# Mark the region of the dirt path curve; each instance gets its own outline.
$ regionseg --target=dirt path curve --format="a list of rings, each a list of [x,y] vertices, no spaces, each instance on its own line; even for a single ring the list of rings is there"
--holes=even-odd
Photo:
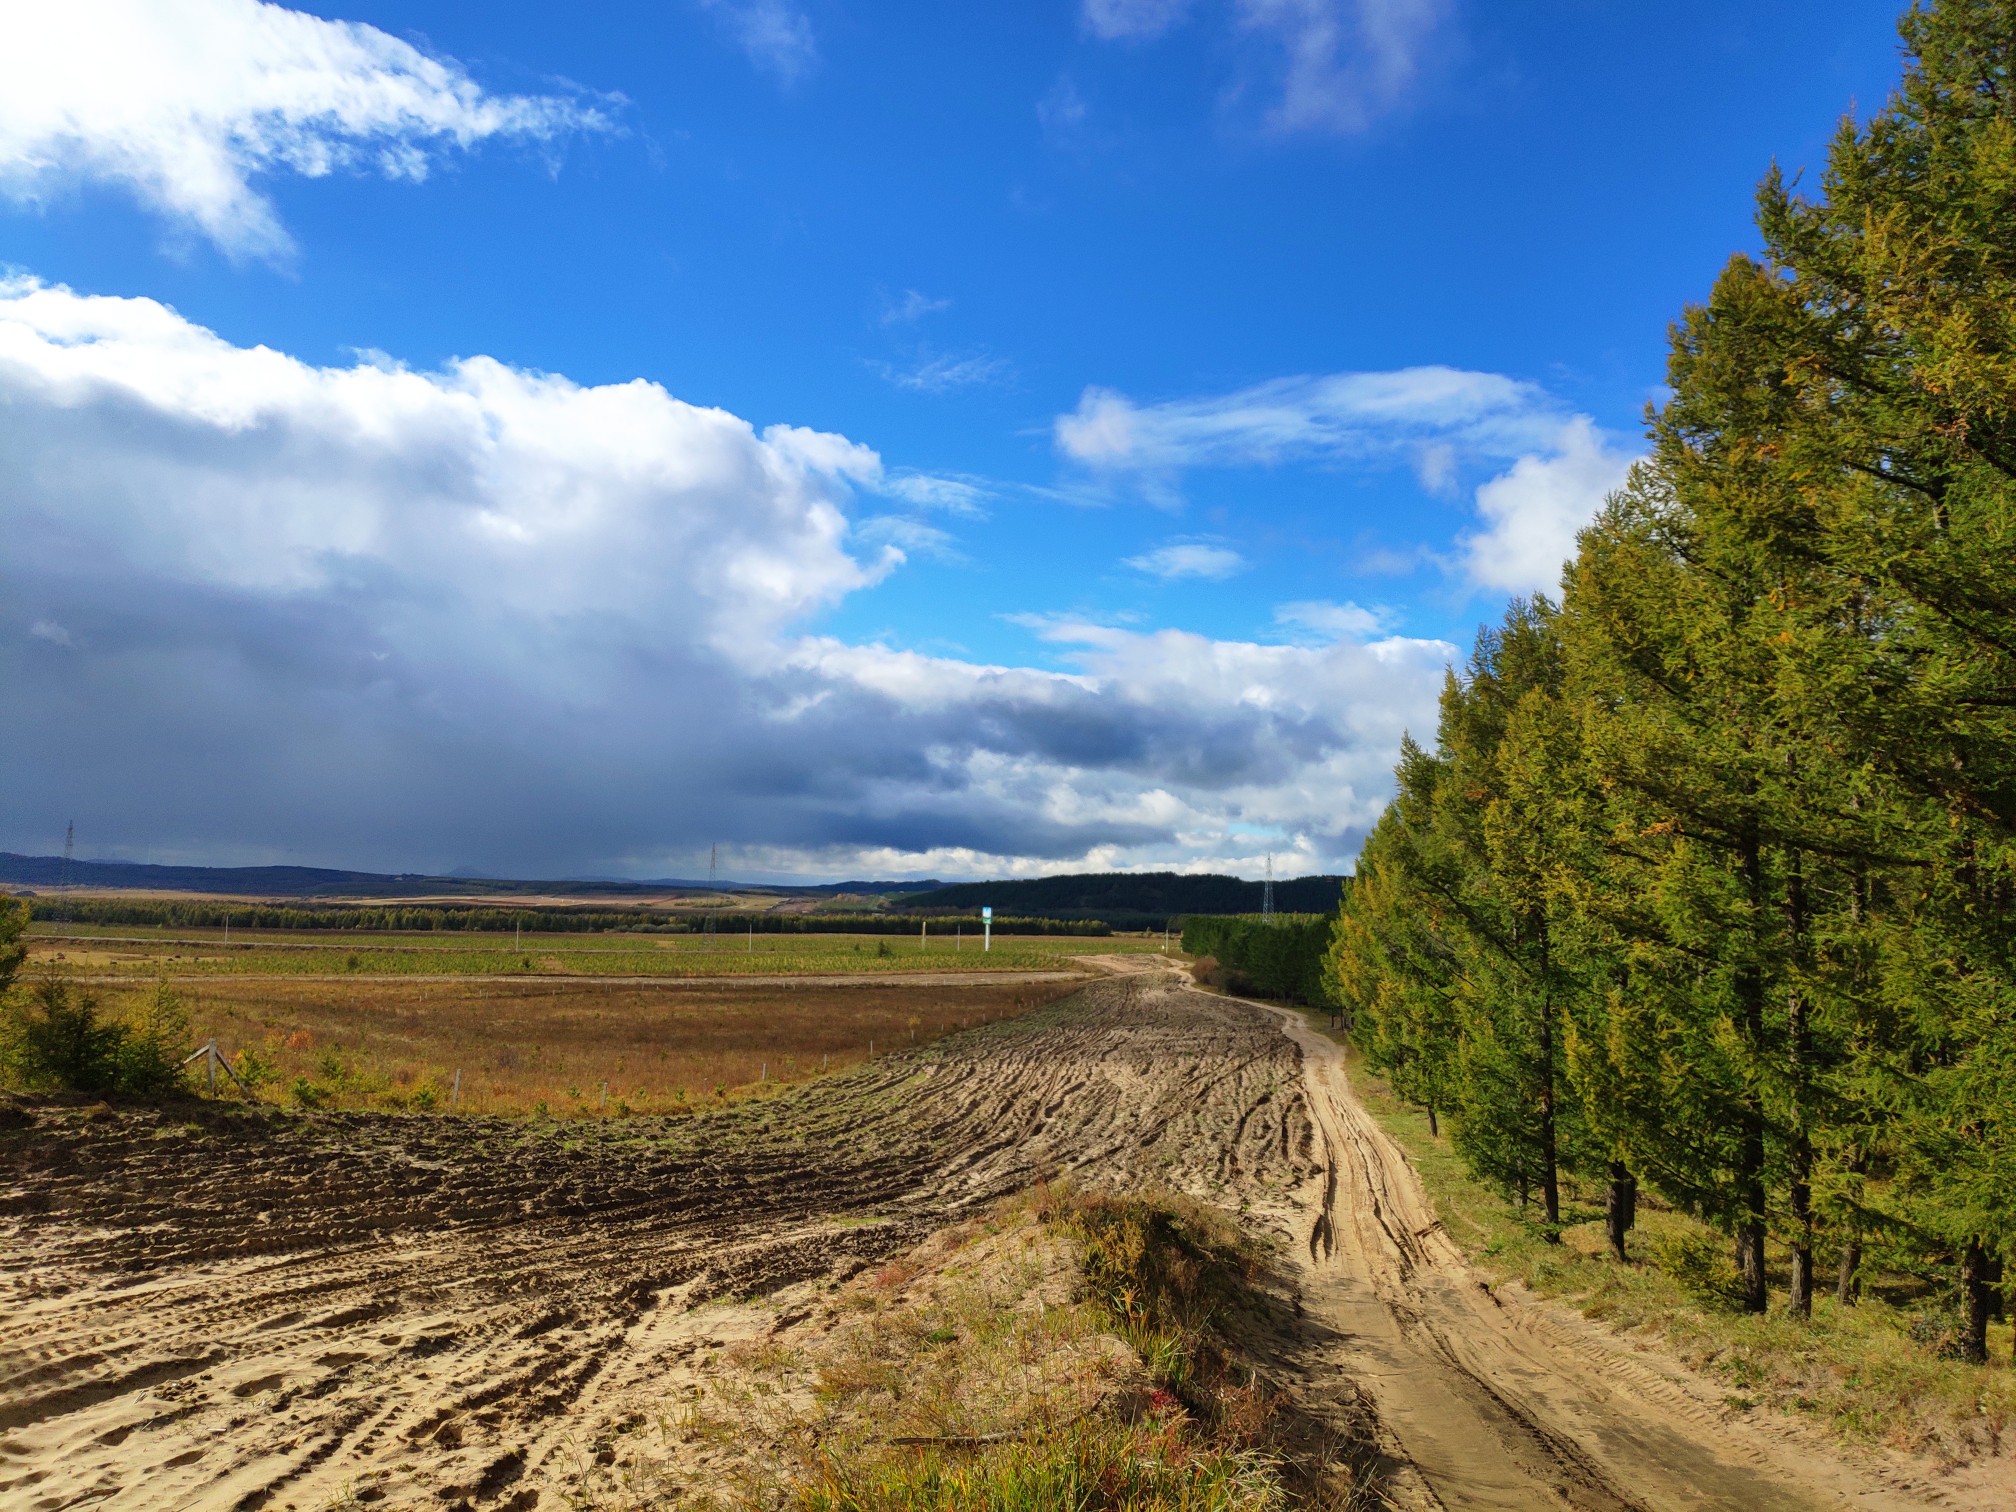
[[[1881,1486],[1792,1433],[1762,1432],[1724,1410],[1702,1383],[1545,1304],[1491,1292],[1441,1227],[1410,1163],[1353,1095],[1340,1046],[1291,1010],[1271,1009],[1301,1051],[1307,1098],[1325,1170],[1307,1238],[1305,1303],[1311,1318],[1335,1332],[1327,1360],[1366,1389],[1400,1456],[1418,1472],[1431,1504],[1453,1509],[1593,1509],[1636,1512],[1811,1512],[1847,1508],[1895,1512],[1942,1503]]]

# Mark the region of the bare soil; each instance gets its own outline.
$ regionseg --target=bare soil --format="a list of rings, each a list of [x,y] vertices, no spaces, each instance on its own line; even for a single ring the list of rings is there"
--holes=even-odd
[[[1218,1206],[1273,1241],[1296,1295],[1253,1352],[1312,1416],[1377,1439],[1383,1494],[1393,1506],[1793,1510],[2003,1505],[1875,1461],[1848,1463],[1798,1435],[1728,1420],[1705,1385],[1541,1304],[1484,1290],[1437,1226],[1410,1168],[1352,1098],[1335,1045],[1293,1016],[1191,989],[1173,973],[1144,966],[1031,1012],[701,1118],[582,1123],[359,1113],[297,1116],[204,1103],[159,1112],[23,1100],[0,1105],[0,1499],[6,1508],[557,1507],[578,1504],[629,1435],[764,1346],[817,1323],[821,1296],[1047,1175],[1122,1188],[1169,1187]]]

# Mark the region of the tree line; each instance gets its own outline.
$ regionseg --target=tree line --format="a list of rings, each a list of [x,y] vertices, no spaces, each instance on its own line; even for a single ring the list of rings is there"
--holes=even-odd
[[[510,932],[519,927],[546,933],[700,933],[707,927],[705,914],[598,909],[563,906],[405,906],[235,902],[213,899],[98,898],[59,896],[25,900],[33,919],[103,926],[124,925],[167,928],[236,928],[318,931],[457,932]],[[901,913],[747,913],[724,909],[714,915],[717,929],[730,933],[783,934],[916,934],[927,916]],[[1104,936],[1113,931],[1103,920],[1060,920],[996,915],[993,926],[998,934]],[[930,914],[927,922],[934,938],[960,926],[977,935],[982,922],[977,913],[965,916]]]
[[[1329,1001],[1325,978],[1326,954],[1331,932],[1331,917],[1320,914],[1279,914],[1268,920],[1256,915],[1230,916],[1185,916],[1181,921],[1181,949],[1199,962],[1198,979],[1236,993],[1262,996],[1313,1005]]]
[[[1807,1314],[1825,1265],[1844,1304],[1872,1259],[1958,1288],[1962,1353],[1978,1361],[2016,1235],[2016,188],[2016,12],[1990,0],[1939,0],[1904,17],[1905,77],[1882,112],[1838,129],[1819,185],[1803,194],[1774,171],[1758,190],[1762,255],[1736,257],[1672,330],[1667,398],[1650,417],[1650,453],[1580,538],[1559,597],[1516,601],[1444,686],[1434,746],[1403,747],[1396,800],[1368,840],[1330,945],[1330,979],[1366,1051],[1403,1095],[1443,1119],[1470,1166],[1560,1223],[1564,1179],[1605,1185],[1612,1245],[1623,1256],[1640,1184],[1728,1235],[1741,1307],[1767,1308],[1766,1242],[1785,1254],[1786,1306]]]

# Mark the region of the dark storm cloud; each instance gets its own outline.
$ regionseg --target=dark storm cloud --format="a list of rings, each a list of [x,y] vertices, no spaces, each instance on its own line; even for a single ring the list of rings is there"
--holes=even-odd
[[[93,852],[214,861],[276,858],[381,868],[479,867],[528,875],[687,872],[719,840],[744,872],[944,871],[1132,862],[1245,864],[1253,850],[1299,848],[1307,864],[1336,865],[1377,810],[1401,724],[1428,717],[1444,646],[1411,642],[1260,645],[1058,622],[1040,630],[1077,665],[1074,675],[969,663],[803,636],[804,618],[900,568],[899,552],[864,558],[846,514],[854,489],[881,484],[880,459],[842,438],[776,426],[764,432],[641,383],[590,389],[478,359],[426,376],[383,365],[319,370],[264,349],[236,349],[149,301],[93,299],[19,280],[0,284],[1,667],[13,710],[0,727],[0,846],[46,848],[76,816]]]

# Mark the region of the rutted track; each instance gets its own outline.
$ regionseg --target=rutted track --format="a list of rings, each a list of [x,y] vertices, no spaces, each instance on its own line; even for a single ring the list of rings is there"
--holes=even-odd
[[[553,1506],[577,1457],[667,1374],[713,1344],[702,1303],[859,1268],[1046,1171],[1085,1167],[1110,1180],[1161,1180],[1200,1191],[1284,1192],[1311,1176],[1313,1143],[1294,1046],[1246,1006],[1130,979],[1101,983],[1054,1006],[708,1119],[533,1127],[501,1120],[345,1115],[298,1119],[212,1106],[171,1114],[18,1106],[0,1137],[0,1504],[11,1507],[320,1507],[345,1494],[365,1470],[398,1464],[399,1486],[437,1505]]]
[[[1546,1305],[1495,1294],[1476,1276],[1437,1221],[1413,1168],[1350,1092],[1340,1047],[1290,1012],[1273,1010],[1304,1054],[1308,1110],[1316,1125],[1323,1175],[1310,1189],[1303,1297],[1314,1329],[1328,1333],[1327,1364],[1362,1386],[1423,1502],[1452,1509],[1575,1509],[1580,1512],[1806,1512],[1972,1505],[1878,1483],[1791,1430],[1761,1431],[1730,1414],[1705,1385]]]

